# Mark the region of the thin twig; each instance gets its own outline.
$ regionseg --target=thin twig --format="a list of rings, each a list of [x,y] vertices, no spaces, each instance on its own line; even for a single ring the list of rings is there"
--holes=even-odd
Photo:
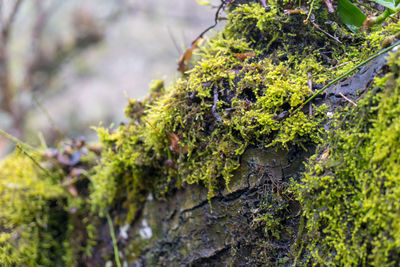
[[[355,102],[348,98],[344,95],[341,93],[338,94],[347,101],[354,105],[354,106],[358,106],[357,105]]]
[[[50,171],[46,169],[42,166],[41,165],[35,158],[31,155],[19,144],[17,144],[16,147],[18,149],[28,158],[41,170],[47,175],[55,180],[56,180],[50,172]]]
[[[121,267],[120,259],[119,258],[119,252],[117,244],[117,240],[116,240],[114,228],[112,220],[108,212],[107,211],[106,216],[109,226],[110,233],[112,240],[113,244],[114,254],[115,260],[117,267]]]
[[[210,30],[216,27],[218,23],[219,17],[219,15],[221,11],[224,7],[226,3],[226,1],[224,0],[222,0],[222,2],[219,6],[216,12],[214,20],[214,24],[204,30],[192,43],[192,44],[194,43],[201,38],[203,38],[204,34],[208,32]]]
[[[48,111],[47,110],[41,103],[34,93],[35,92],[30,92],[32,93],[32,97],[34,101],[38,107],[46,117],[54,131],[56,132],[59,138],[65,138],[65,135],[60,131],[55,122]]]
[[[173,43],[178,53],[179,56],[182,52],[177,43],[175,38],[172,33],[170,27],[167,26],[167,29],[169,36]]]
[[[348,61],[335,66],[328,69],[329,70],[333,70],[337,68],[341,67],[348,64],[352,62],[356,62],[358,60],[350,60],[352,61]]]
[[[34,148],[15,137],[0,129],[0,135],[7,139],[16,145],[17,150],[18,149],[27,157],[40,169],[47,175],[50,177],[54,178],[52,174],[46,169],[42,166],[40,164],[27,150],[34,150]]]
[[[16,145],[18,145],[24,148],[25,149],[29,150],[33,150],[34,148],[27,144],[15,137],[0,129],[0,136],[2,136],[10,141]]]
[[[143,118],[144,121],[155,131],[158,136],[159,134],[159,137],[164,138],[168,139],[166,138],[168,137],[164,134],[161,134],[155,126],[154,126],[147,120]]]
[[[310,97],[291,113],[291,116],[300,110],[308,103],[314,99],[319,95],[324,92],[327,88],[349,75],[362,66],[376,58],[382,55],[391,50],[395,47],[399,45],[400,45],[400,42],[398,42],[394,44],[373,55],[367,59],[358,64],[354,67],[343,74],[337,77],[315,93],[314,95]]]
[[[337,38],[338,37],[333,36],[321,28],[320,28],[318,24],[315,23],[315,17],[313,13],[311,16],[311,17],[310,21],[315,28],[323,33],[337,42],[341,44],[343,43]]]

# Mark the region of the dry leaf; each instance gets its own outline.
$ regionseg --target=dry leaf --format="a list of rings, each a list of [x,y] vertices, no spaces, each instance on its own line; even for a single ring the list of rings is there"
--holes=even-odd
[[[245,53],[235,53],[235,55],[239,60],[243,61],[247,58],[250,57],[254,57],[256,54],[253,52],[249,52]]]
[[[170,134],[168,139],[169,139],[170,144],[169,148],[171,152],[179,153],[178,152],[180,151],[180,147],[178,143],[180,139],[175,133],[171,133],[173,134]]]
[[[323,160],[329,157],[330,153],[328,148],[325,152],[324,150],[324,152],[321,156],[321,160]]]
[[[200,37],[193,41],[191,46],[187,49],[185,51],[183,55],[181,55],[178,61],[178,69],[183,75],[186,70],[187,70],[187,66],[186,65],[190,60],[192,57],[193,51],[198,47],[199,43],[199,42],[204,38]]]

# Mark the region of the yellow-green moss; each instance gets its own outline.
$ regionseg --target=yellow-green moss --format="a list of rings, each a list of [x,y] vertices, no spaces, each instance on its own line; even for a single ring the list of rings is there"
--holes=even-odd
[[[343,45],[316,29],[311,23],[303,26],[304,14],[285,15],[283,6],[275,1],[268,1],[271,8],[268,12],[258,3],[236,6],[228,15],[228,21],[224,31],[211,38],[197,53],[197,61],[191,69],[169,89],[165,90],[162,83],[157,81],[148,99],[142,102],[131,100],[125,113],[132,119],[130,123],[113,130],[98,128],[100,138],[105,145],[101,163],[96,169],[96,174],[92,179],[94,190],[91,197],[96,210],[100,211],[119,206],[126,208],[128,221],[133,218],[141,203],[151,191],[158,197],[171,189],[178,188],[184,184],[201,183],[209,189],[209,199],[213,196],[217,187],[228,186],[232,174],[239,166],[239,158],[249,145],[267,147],[271,146],[287,148],[291,146],[305,147],[306,143],[318,143],[321,139],[326,110],[324,106],[314,107],[314,113],[312,117],[300,112],[289,118],[286,116],[311,95],[308,85],[308,74],[312,73],[313,84],[321,85],[341,74],[372,53],[377,47],[370,47],[367,35],[346,33],[341,36]],[[323,8],[316,20],[328,32],[335,36],[338,28],[324,22],[329,16]],[[360,44],[370,48],[359,51]]]
[[[71,197],[61,184],[68,174],[66,166],[52,168],[53,178],[44,173],[26,156],[15,154],[0,164],[0,266],[38,265],[49,266],[83,264],[82,258],[89,256],[95,241],[95,221],[88,207],[101,214],[115,208],[123,220],[131,221],[150,192],[159,197],[188,184],[199,183],[207,187],[210,200],[218,188],[228,187],[233,173],[239,166],[241,156],[248,146],[304,149],[323,140],[327,106],[313,106],[313,115],[301,112],[287,116],[311,94],[309,85],[310,73],[314,86],[319,87],[348,70],[377,50],[385,36],[400,31],[400,24],[390,24],[386,27],[373,29],[371,33],[352,34],[334,21],[335,17],[327,12],[320,1],[311,1],[316,23],[323,31],[311,23],[302,24],[307,15],[307,2],[303,1],[301,12],[288,15],[283,12],[290,1],[270,1],[268,10],[254,1],[232,1],[225,29],[211,38],[196,53],[196,61],[191,69],[166,91],[163,81],[155,81],[151,86],[151,93],[145,101],[130,100],[125,112],[130,122],[115,129],[96,128],[104,147],[94,175],[89,171],[91,186],[86,178],[77,197]],[[345,112],[328,142],[311,161],[303,182],[298,187],[299,200],[303,205],[307,229],[301,229],[299,237],[304,239],[294,247],[301,260],[324,264],[351,265],[387,263],[395,265],[399,260],[400,244],[398,232],[400,225],[396,216],[399,210],[398,169],[399,109],[398,64],[392,63],[393,73],[380,82],[387,89],[376,98],[370,98],[349,114]],[[281,223],[289,217],[285,210],[294,193],[291,185],[286,184],[278,194],[269,194],[261,206],[257,220],[265,222],[269,234],[277,239],[287,231]],[[379,103],[378,108],[370,109],[372,103]],[[340,38],[340,43],[325,33]],[[251,2],[245,5],[236,5],[236,2]],[[90,158],[86,170],[92,167]],[[90,190],[90,204],[86,198]]]
[[[57,215],[62,216],[62,214],[50,214],[49,211],[61,200],[65,198],[65,194],[64,190],[37,168],[31,160],[24,155],[16,152],[13,156],[8,157],[5,161],[0,164],[0,264],[4,266],[34,266],[41,265],[50,266],[60,261],[63,255],[63,248],[62,239],[58,240],[52,235],[52,231],[58,231],[53,228],[53,221]]]
[[[311,159],[308,165],[308,169],[302,182],[299,186],[299,198],[303,206],[306,223],[306,234],[300,237],[306,243],[304,250],[299,252],[309,261],[323,264],[345,266],[373,265],[398,266],[400,262],[400,222],[399,218],[400,206],[399,202],[400,196],[400,104],[399,53],[395,53],[390,60],[391,72],[376,84],[383,90],[375,97],[373,92],[355,108],[344,110],[342,115],[337,119],[329,139],[320,148],[320,152]]]
[[[90,212],[87,199],[88,181],[85,175],[75,176],[78,180],[71,185],[76,190],[74,194],[69,193],[69,186],[63,185],[69,175],[91,168],[94,162],[92,153],[84,150],[83,146],[75,146],[65,143],[64,147],[57,151],[64,156],[63,149],[73,153],[78,149],[83,153],[80,157],[79,163],[75,163],[73,167],[62,164],[60,159],[55,156],[46,159],[40,150],[32,150],[21,152],[16,151],[0,163],[0,266],[74,266],[84,263],[90,256],[97,239],[95,226],[99,221]]]

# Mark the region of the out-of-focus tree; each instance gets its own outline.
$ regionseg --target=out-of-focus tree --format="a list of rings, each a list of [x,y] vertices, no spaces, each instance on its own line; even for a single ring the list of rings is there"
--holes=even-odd
[[[121,105],[125,105],[126,96],[140,98],[146,93],[148,83],[153,79],[168,74],[167,84],[173,81],[176,68],[175,62],[182,51],[179,47],[190,44],[197,35],[207,27],[215,12],[208,7],[197,8],[196,0],[183,1],[179,0],[164,1],[160,0],[86,0],[0,0],[0,27],[6,29],[6,37],[1,42],[3,59],[0,68],[0,128],[19,138],[32,144],[38,144],[38,134],[42,133],[48,145],[53,145],[62,131],[70,137],[81,135],[92,138],[88,125],[95,125],[100,121],[106,124],[124,119]],[[0,157],[10,146],[0,136]],[[178,47],[179,53],[176,53],[174,46]],[[212,0],[218,4],[220,0]]]
[[[0,109],[1,117],[11,120],[6,131],[17,137],[23,136],[26,115],[35,105],[41,105],[35,96],[49,89],[49,85],[60,70],[64,63],[72,57],[77,55],[82,51],[102,41],[103,37],[103,28],[99,22],[89,10],[81,9],[75,10],[72,15],[72,32],[69,40],[59,39],[48,40],[49,36],[46,32],[50,17],[63,5],[63,0],[46,1],[42,0],[13,0],[8,1],[0,0]],[[15,21],[24,5],[28,5],[29,15],[33,15],[32,26],[27,35],[22,37],[25,43],[29,43],[29,51],[22,67],[15,70],[10,67],[14,56],[10,49],[12,36],[22,34],[15,25]],[[7,141],[0,138],[0,155],[6,151]],[[14,78],[23,75],[20,81]],[[50,116],[44,111],[45,115],[51,120]],[[58,131],[54,124],[54,130]]]

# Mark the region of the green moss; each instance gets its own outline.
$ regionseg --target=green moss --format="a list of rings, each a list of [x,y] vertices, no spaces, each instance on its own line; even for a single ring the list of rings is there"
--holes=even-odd
[[[308,169],[302,182],[299,186],[299,198],[303,206],[306,220],[306,234],[302,238],[309,241],[302,255],[310,260],[322,264],[346,266],[363,265],[373,265],[398,266],[400,259],[399,218],[400,206],[398,201],[400,196],[400,173],[399,169],[400,141],[400,104],[399,53],[395,53],[390,60],[391,72],[376,84],[384,90],[374,97],[373,92],[355,108],[344,110],[342,115],[338,118],[328,140],[320,148],[320,152],[311,159],[308,165]]]
[[[85,149],[84,145],[70,145],[66,143],[58,152],[61,156],[71,155],[78,150],[82,152],[79,162],[71,166],[61,163],[67,160],[56,157],[45,158],[39,149],[21,152],[17,151],[0,163],[0,266],[73,266],[84,263],[90,257],[92,249],[96,245],[97,235],[95,227],[98,223],[98,219],[90,213],[87,198],[88,181],[85,174],[76,174],[92,167],[94,155]],[[74,179],[78,179],[70,185],[62,185]],[[86,175],[91,175],[89,170]],[[37,164],[41,164],[41,169]]]
[[[16,153],[1,163],[0,172],[0,264],[6,266],[18,265],[16,266],[26,265],[30,266],[39,265],[43,265],[50,266],[60,261],[63,254],[63,244],[52,235],[52,231],[57,232],[57,228],[54,228],[53,221],[59,216],[65,215],[52,209],[57,203],[65,197],[64,190],[37,168],[31,160],[25,156],[18,153]],[[55,213],[50,214],[50,210]]]
[[[109,210],[118,211],[117,223],[132,221],[150,193],[159,198],[188,184],[198,183],[208,188],[208,200],[212,198],[218,189],[229,187],[234,171],[239,168],[241,156],[248,147],[287,149],[305,149],[324,141],[327,106],[312,106],[313,114],[301,112],[287,116],[311,95],[309,84],[310,74],[314,85],[318,87],[347,71],[379,49],[384,36],[399,32],[400,24],[390,24],[386,27],[374,29],[369,35],[349,33],[346,29],[334,22],[335,17],[327,12],[321,1],[311,1],[317,27],[311,23],[303,24],[308,6],[304,0],[301,12],[287,16],[284,11],[291,1],[275,1],[269,0],[269,11],[254,1],[238,1],[232,2],[226,26],[222,32],[209,39],[196,53],[196,61],[191,69],[167,90],[162,81],[152,82],[150,96],[143,101],[130,100],[125,112],[130,122],[115,129],[97,128],[103,148],[99,164],[92,170],[93,157],[81,158],[80,167],[90,170],[82,181],[73,184],[79,196],[71,196],[61,184],[71,173],[71,168],[55,161],[51,170],[55,177],[48,177],[28,158],[17,153],[0,164],[0,265],[40,265],[47,266],[84,264],[95,244],[96,220],[89,209],[102,215]],[[375,98],[371,97],[361,103],[357,109],[344,112],[333,127],[329,138],[311,160],[303,182],[297,187],[299,200],[304,208],[305,230],[301,225],[299,237],[305,239],[294,247],[303,262],[338,265],[352,265],[385,263],[395,265],[399,263],[398,211],[399,148],[395,145],[400,140],[398,71],[399,65],[392,60],[393,73],[379,82],[386,90]],[[298,215],[285,213],[294,194],[291,181],[278,188],[269,188],[256,220],[263,223],[268,237],[277,241],[284,235],[292,235],[296,220],[286,227],[284,222]],[[136,252],[142,244],[137,240],[131,244]],[[291,255],[286,255],[280,263],[288,261]],[[245,5],[236,5],[237,2],[251,2]],[[326,34],[339,38],[341,43]]]
[[[355,35],[348,33],[341,44],[328,37],[310,24],[302,25],[305,14],[285,15],[283,7],[274,1],[270,1],[271,10],[267,11],[258,3],[237,6],[228,15],[228,21],[224,30],[212,38],[196,52],[197,61],[191,69],[167,91],[161,82],[155,82],[150,96],[143,102],[131,100],[126,111],[131,120],[130,124],[121,126],[114,130],[98,128],[100,138],[105,146],[101,163],[96,169],[96,174],[92,179],[94,190],[91,196],[93,205],[99,211],[122,206],[128,213],[121,218],[131,220],[150,191],[158,198],[172,189],[194,183],[200,183],[207,187],[209,199],[213,197],[216,189],[225,186],[229,187],[229,182],[234,172],[239,166],[240,157],[249,145],[265,147],[288,148],[292,146],[304,147],[309,143],[317,143],[321,141],[326,110],[325,106],[315,107],[313,117],[300,112],[289,118],[288,114],[311,94],[308,85],[308,73],[313,74],[313,82],[320,85],[353,67],[357,60],[367,57],[374,49],[360,53],[359,45],[368,43],[363,34]],[[315,21],[326,19],[327,14],[322,11]],[[330,25],[326,24],[324,29],[335,34]],[[338,64],[342,64],[342,68],[331,68]]]

